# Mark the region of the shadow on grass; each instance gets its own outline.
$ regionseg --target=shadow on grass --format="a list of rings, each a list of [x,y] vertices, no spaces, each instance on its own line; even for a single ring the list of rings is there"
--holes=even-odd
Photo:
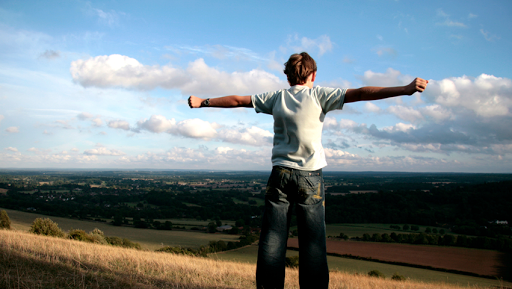
[[[175,281],[166,280],[159,278],[147,276],[142,273],[132,273],[116,271],[106,267],[64,258],[59,256],[57,261],[53,261],[43,260],[46,256],[37,256],[30,254],[25,254],[4,248],[0,248],[0,288],[176,288],[199,289],[230,288],[225,286],[220,287],[210,286],[202,286]]]

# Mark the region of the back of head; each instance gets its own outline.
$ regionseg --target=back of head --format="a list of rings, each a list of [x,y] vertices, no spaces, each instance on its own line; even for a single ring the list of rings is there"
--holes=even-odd
[[[317,71],[316,61],[306,52],[303,52],[299,54],[294,54],[290,56],[289,60],[285,63],[285,67],[284,71],[291,86],[298,85],[306,83],[308,78],[310,74]]]

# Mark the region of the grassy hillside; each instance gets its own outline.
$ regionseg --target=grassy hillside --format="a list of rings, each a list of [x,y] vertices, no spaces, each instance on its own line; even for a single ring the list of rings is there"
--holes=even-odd
[[[240,237],[236,235],[218,234],[208,234],[203,232],[172,230],[173,231],[145,229],[141,229],[130,227],[118,227],[105,223],[89,221],[84,221],[44,215],[34,213],[30,213],[0,208],[8,213],[12,223],[12,227],[21,231],[27,231],[35,218],[50,218],[59,225],[59,227],[65,231],[72,229],[81,229],[88,232],[96,228],[102,230],[106,236],[117,236],[123,238],[127,238],[132,241],[140,243],[142,247],[151,250],[159,249],[164,246],[174,246],[191,247],[196,249],[203,245],[207,245],[211,241],[216,241],[223,240],[226,242],[236,240]]]
[[[189,257],[170,254],[136,250],[41,236],[15,231],[0,230],[0,288],[7,288],[196,288],[254,288],[255,268],[254,264],[216,261],[206,258]],[[331,288],[439,288],[468,288],[438,283],[424,283],[408,281],[403,282],[338,272],[331,272]],[[298,288],[297,270],[288,269],[287,273],[286,288]]]

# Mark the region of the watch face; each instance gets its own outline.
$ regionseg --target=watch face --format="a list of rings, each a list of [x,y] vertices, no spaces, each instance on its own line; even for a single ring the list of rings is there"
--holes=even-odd
[[[210,99],[206,99],[205,102],[205,106],[209,106],[210,104]]]

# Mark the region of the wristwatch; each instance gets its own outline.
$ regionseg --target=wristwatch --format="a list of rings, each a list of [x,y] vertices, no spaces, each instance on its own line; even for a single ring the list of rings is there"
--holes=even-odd
[[[204,106],[208,107],[209,105],[210,107],[210,100],[208,97],[204,102]]]

